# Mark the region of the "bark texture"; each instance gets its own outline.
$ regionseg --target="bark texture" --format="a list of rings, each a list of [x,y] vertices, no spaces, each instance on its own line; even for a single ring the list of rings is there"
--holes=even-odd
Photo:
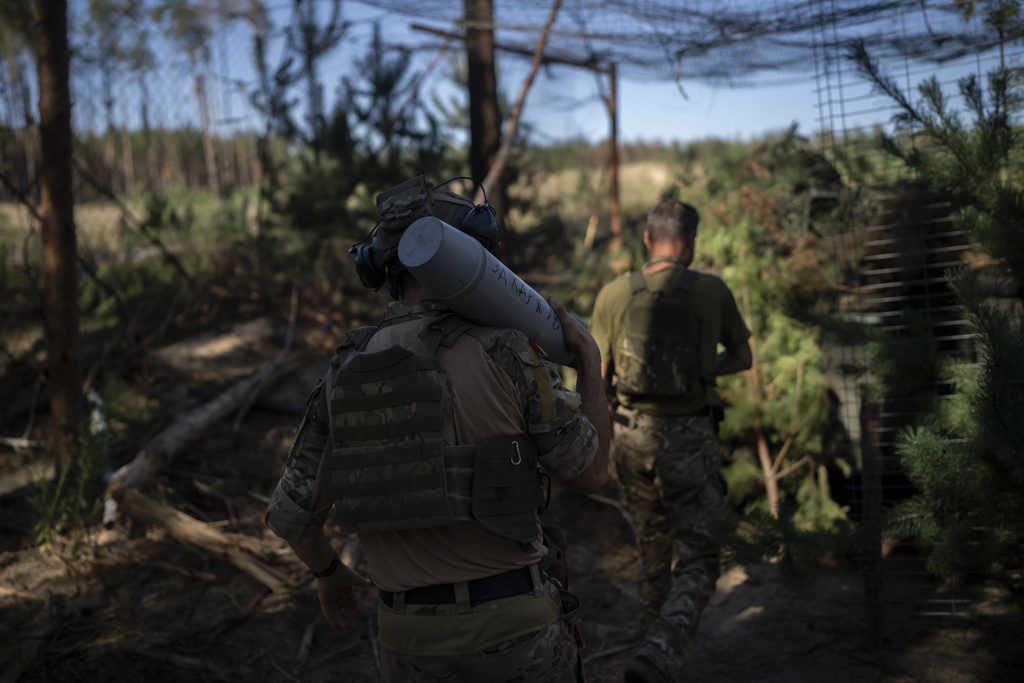
[[[44,293],[47,345],[47,370],[53,422],[53,447],[58,471],[74,460],[77,454],[77,432],[81,409],[81,383],[78,302],[76,275],[77,249],[73,210],[72,177],[72,140],[69,83],[69,53],[67,35],[67,0],[35,0],[33,7],[37,61],[42,167],[40,179],[40,211],[42,226]]]

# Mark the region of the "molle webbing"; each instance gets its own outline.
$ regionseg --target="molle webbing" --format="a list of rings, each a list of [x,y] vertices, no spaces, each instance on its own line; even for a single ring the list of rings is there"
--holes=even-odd
[[[675,399],[701,391],[699,352],[700,324],[690,301],[690,294],[699,277],[698,272],[683,268],[674,268],[667,273],[668,279],[663,286],[653,290],[648,287],[647,279],[641,271],[630,272],[629,281],[632,295],[623,312],[613,349],[613,359],[617,381],[616,388],[620,394],[654,400]]]
[[[484,442],[479,445],[475,460],[472,487],[472,511],[476,521],[493,532],[521,543],[528,543],[535,539],[537,534],[536,520],[537,510],[543,507],[543,495],[539,484],[536,447],[530,438],[524,435],[514,439],[506,438]]]
[[[331,415],[359,416],[355,424],[350,424],[347,420],[335,421],[335,442],[380,442],[412,434],[443,431],[446,424],[445,388],[436,377],[443,374],[434,357],[415,356],[407,350],[396,346],[377,353],[356,355],[338,372],[330,405]],[[388,390],[377,393],[367,393],[366,388],[375,384],[385,385]]]
[[[452,347],[458,338],[475,327],[454,316],[428,321],[413,340],[377,352],[349,349],[337,359],[338,368],[326,386],[333,442],[332,473],[333,491],[343,525],[349,532],[409,529],[473,521],[504,537],[524,544],[533,541],[537,534],[537,510],[543,505],[536,450],[531,438],[525,434],[503,437],[473,445],[451,445],[455,438],[451,385],[435,356],[438,346]]]
[[[384,450],[377,448],[345,448],[343,458],[336,458],[333,475],[334,491],[345,525],[354,529],[371,530],[396,528],[396,520],[410,520],[400,528],[439,525],[472,518],[468,494],[453,502],[448,491],[469,490],[475,447],[446,447],[438,440],[400,444]]]

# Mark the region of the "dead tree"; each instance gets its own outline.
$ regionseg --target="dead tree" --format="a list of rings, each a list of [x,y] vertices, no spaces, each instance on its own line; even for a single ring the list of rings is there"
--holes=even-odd
[[[47,344],[47,368],[53,425],[54,451],[57,471],[73,462],[77,453],[77,434],[81,405],[81,393],[78,300],[76,277],[77,250],[73,210],[72,179],[72,139],[69,84],[69,54],[67,34],[67,0],[35,0],[33,7],[37,61],[42,162],[39,205],[42,223],[44,298]]]
[[[495,46],[493,30],[493,0],[464,0],[465,28],[470,126],[470,176],[479,180],[485,178],[500,145],[501,118],[498,105],[495,69]],[[498,216],[502,215],[501,199],[505,194],[498,188],[492,188],[491,196],[495,199]]]

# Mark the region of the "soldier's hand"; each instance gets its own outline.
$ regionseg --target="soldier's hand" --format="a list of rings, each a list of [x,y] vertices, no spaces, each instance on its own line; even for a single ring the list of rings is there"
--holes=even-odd
[[[344,628],[348,626],[349,620],[357,614],[357,609],[353,592],[353,587],[366,587],[372,585],[370,581],[342,563],[337,570],[331,575],[317,579],[317,594],[324,617],[330,626],[334,628]]]
[[[585,326],[571,314],[566,309],[557,298],[552,296],[547,299],[558,318],[562,328],[565,341],[568,348],[577,358],[587,355],[599,354],[596,343]]]

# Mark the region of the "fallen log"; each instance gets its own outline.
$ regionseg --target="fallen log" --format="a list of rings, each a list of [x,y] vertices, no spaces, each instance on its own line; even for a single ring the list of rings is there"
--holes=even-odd
[[[38,449],[45,449],[46,445],[45,441],[26,439],[28,438],[8,437],[0,437],[0,445],[9,447],[16,451]]]
[[[294,336],[294,332],[298,314],[298,289],[293,286],[292,293],[288,326],[283,347],[277,355],[271,365],[281,362],[290,354]],[[232,427],[233,432],[237,435],[240,430],[242,423],[256,400],[273,381],[269,376],[265,376],[260,383],[256,385],[248,395],[242,407],[239,409]]]
[[[186,514],[143,495],[138,489],[149,482],[189,444],[207,429],[238,409],[255,392],[268,386],[298,365],[301,357],[300,353],[281,353],[263,370],[237,383],[215,398],[185,414],[143,447],[132,461],[118,469],[113,475],[105,491],[103,507],[103,525],[109,527],[113,525],[120,507],[129,515],[144,522],[165,528],[177,540],[220,557],[254,578],[275,593],[287,592],[292,587],[282,573],[260,561],[252,552],[253,539],[237,534],[227,534]]]
[[[244,547],[252,541],[243,535],[225,533],[169,506],[152,499],[133,489],[120,489],[118,497],[122,508],[128,515],[143,522],[164,528],[172,537],[181,542],[220,557],[247,574],[275,593],[285,593],[293,587],[286,575],[261,561]]]
[[[25,487],[38,485],[42,482],[51,480],[54,476],[55,468],[52,460],[37,460],[21,467],[15,471],[0,475],[0,498]]]
[[[262,371],[237,383],[211,401],[196,408],[184,415],[144,446],[132,461],[118,469],[113,475],[106,489],[106,497],[116,496],[117,492],[126,488],[138,487],[148,482],[187,445],[208,428],[236,410],[256,388],[268,386],[298,365],[301,355],[297,352],[277,359]],[[104,519],[108,526],[113,520]]]

